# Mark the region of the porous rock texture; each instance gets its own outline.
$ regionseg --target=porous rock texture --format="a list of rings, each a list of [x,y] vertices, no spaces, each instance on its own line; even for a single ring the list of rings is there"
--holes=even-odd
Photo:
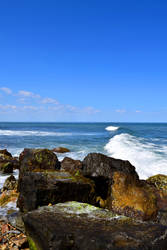
[[[46,250],[70,250],[132,250],[166,250],[167,242],[167,227],[158,224],[135,221],[123,216],[115,216],[112,212],[91,206],[83,203],[69,202],[70,203],[59,204],[52,206],[43,207],[25,214],[23,218],[27,235],[30,243],[35,249]]]

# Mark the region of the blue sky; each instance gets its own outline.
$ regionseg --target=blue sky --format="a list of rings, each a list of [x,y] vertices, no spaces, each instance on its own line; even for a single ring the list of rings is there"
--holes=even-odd
[[[167,14],[167,1],[157,0],[116,0],[86,0],[82,1],[74,0],[44,0],[6,0],[0,2],[0,121],[81,121],[162,122],[167,122]]]

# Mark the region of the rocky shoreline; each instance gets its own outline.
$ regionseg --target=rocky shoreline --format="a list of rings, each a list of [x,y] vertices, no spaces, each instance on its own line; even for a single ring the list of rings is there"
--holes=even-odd
[[[64,250],[140,250],[158,250],[167,250],[167,176],[163,175],[157,175],[145,180],[140,180],[135,168],[130,162],[112,158],[99,153],[91,153],[86,156],[83,161],[73,159],[66,157],[60,162],[56,156],[56,152],[61,153],[68,152],[68,149],[62,148],[57,148],[53,150],[43,149],[26,149],[20,154],[19,158],[15,158],[6,150],[0,150],[0,169],[1,173],[12,173],[14,169],[19,169],[19,176],[18,181],[12,176],[7,179],[1,191],[0,200],[0,206],[4,207],[11,202],[17,202],[18,211],[8,211],[6,216],[1,218],[1,222],[0,249],[33,249],[45,250],[49,249]],[[10,231],[17,232],[12,234]]]

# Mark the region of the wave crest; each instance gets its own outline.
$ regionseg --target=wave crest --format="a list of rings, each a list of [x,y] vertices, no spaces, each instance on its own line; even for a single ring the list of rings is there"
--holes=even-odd
[[[105,130],[110,131],[114,131],[118,129],[120,127],[113,126],[109,126],[105,128]]]
[[[110,139],[109,141],[104,148],[108,152],[110,156],[121,159],[130,161],[136,168],[136,170],[138,173],[141,179],[146,179],[151,176],[153,175],[160,174],[166,174],[167,176],[167,147],[163,146],[157,146],[156,144],[152,143],[145,142],[142,138],[138,138],[134,136],[124,133],[123,134],[117,135]]]

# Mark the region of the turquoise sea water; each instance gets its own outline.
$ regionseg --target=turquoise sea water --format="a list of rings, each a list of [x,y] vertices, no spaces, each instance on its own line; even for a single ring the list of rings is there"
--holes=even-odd
[[[0,148],[7,148],[14,156],[18,156],[24,148],[47,148],[51,149],[55,147],[61,146],[69,148],[72,152],[58,156],[60,160],[64,157],[67,156],[77,159],[82,159],[90,152],[100,152],[113,157],[128,160],[134,165],[141,178],[145,178],[158,173],[167,174],[167,124],[143,123],[12,123],[0,122]]]

